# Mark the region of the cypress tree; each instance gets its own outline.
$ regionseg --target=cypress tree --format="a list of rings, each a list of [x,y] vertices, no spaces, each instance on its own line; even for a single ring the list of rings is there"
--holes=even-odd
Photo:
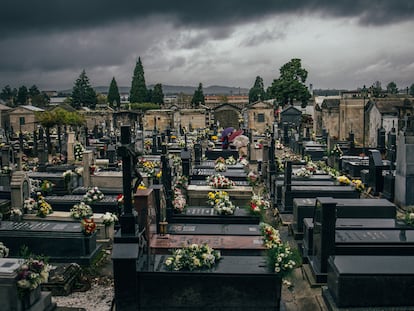
[[[142,103],[147,101],[148,99],[148,92],[145,81],[144,72],[143,66],[140,58],[139,57],[135,67],[130,92],[130,97],[129,99],[130,103]]]
[[[113,77],[112,81],[111,81],[108,93],[108,95],[107,99],[110,106],[110,107],[114,108],[115,106],[118,110],[120,107],[120,101],[121,103],[119,91],[115,78]]]

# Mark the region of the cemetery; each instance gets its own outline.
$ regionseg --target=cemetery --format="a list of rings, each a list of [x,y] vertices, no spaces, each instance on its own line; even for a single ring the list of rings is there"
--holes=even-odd
[[[239,132],[249,143],[244,154],[236,147],[223,150],[219,138],[227,129],[220,131],[215,127],[190,131],[165,129],[154,118],[152,131],[121,124],[116,134],[95,133],[68,131],[63,142],[67,150],[66,156],[49,154],[43,128],[35,133],[36,147],[29,156],[20,148],[4,145],[1,150],[1,167],[12,167],[0,173],[0,299],[6,302],[6,310],[53,310],[60,307],[53,298],[59,294],[70,295],[80,270],[99,262],[105,252],[109,252],[113,279],[113,304],[116,310],[277,310],[290,311],[287,295],[299,295],[292,284],[305,284],[311,294],[317,293],[322,310],[349,310],[344,308],[401,308],[414,311],[414,304],[409,300],[414,275],[409,263],[414,255],[414,236],[413,185],[412,156],[414,141],[414,122],[408,118],[387,155],[384,148],[371,148],[364,154],[350,141],[336,141],[326,133],[319,137],[310,137],[309,127],[299,130],[293,123],[282,123],[261,133],[245,128]],[[57,265],[33,290],[22,291],[19,270],[33,260],[40,266]],[[52,278],[59,270],[63,275],[59,284]],[[29,249],[32,256],[26,257],[22,249]],[[298,273],[302,273],[302,280],[296,280]]]

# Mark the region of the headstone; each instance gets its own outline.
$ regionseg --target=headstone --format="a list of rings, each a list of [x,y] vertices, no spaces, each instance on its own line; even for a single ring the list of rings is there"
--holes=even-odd
[[[92,186],[91,183],[91,175],[90,168],[93,163],[93,151],[89,150],[85,150],[84,152],[83,150],[83,155],[82,159],[83,163],[83,184],[85,187],[89,187]]]
[[[182,175],[188,177],[190,176],[191,166],[191,151],[187,149],[188,150],[185,149],[181,150],[182,169]]]
[[[75,134],[73,131],[69,131],[71,132],[68,132],[67,141],[67,161],[68,163],[72,163],[75,161],[74,152]]]
[[[397,204],[403,207],[411,205],[414,205],[414,156],[413,158],[414,150],[414,135],[405,135],[402,133],[398,136],[397,149],[396,171],[395,182],[395,200]]]
[[[112,144],[110,144],[107,149],[107,156],[110,165],[116,163],[116,150],[114,145]]]
[[[316,201],[315,208],[315,213],[313,219],[314,228],[313,235],[313,247],[312,256],[310,260],[310,266],[312,270],[312,274],[318,284],[326,282],[327,274],[328,260],[329,256],[334,255],[335,247],[335,237],[336,215],[336,202],[331,198],[318,197]]]
[[[378,150],[370,149],[369,152],[369,185],[373,190],[376,194],[377,194],[383,191],[384,179],[382,174],[383,168],[384,167],[380,151]]]
[[[10,146],[8,145],[4,145],[1,149],[1,165],[2,167],[11,165],[10,164]]]
[[[29,198],[30,194],[30,186],[29,179],[26,173],[22,171],[17,171],[13,173],[11,181],[11,207],[14,208],[22,210],[23,209],[24,201],[25,199]]]
[[[202,153],[202,147],[200,143],[195,143],[194,146],[194,159],[195,157],[194,163],[195,165],[199,165],[201,163]]]

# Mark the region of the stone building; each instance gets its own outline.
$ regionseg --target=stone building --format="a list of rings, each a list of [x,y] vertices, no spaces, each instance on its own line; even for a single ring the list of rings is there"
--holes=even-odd
[[[20,132],[32,132],[37,129],[36,113],[45,111],[46,110],[30,105],[23,105],[15,108],[9,111],[10,126],[14,133]]]
[[[147,110],[144,114],[142,122],[143,122],[143,128],[145,132],[149,132],[154,130],[155,127],[159,131],[164,131],[167,129],[174,129],[174,111],[170,109],[160,109],[158,110]]]
[[[266,130],[271,130],[275,120],[274,113],[274,108],[272,104],[268,102],[262,101],[258,101],[247,105],[245,116],[247,113],[247,126],[249,129],[261,134],[266,132]]]

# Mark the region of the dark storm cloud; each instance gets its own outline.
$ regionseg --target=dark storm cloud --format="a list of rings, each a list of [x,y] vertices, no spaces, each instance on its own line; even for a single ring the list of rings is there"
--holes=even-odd
[[[235,0],[211,0],[207,1],[185,0],[158,0],[146,1],[127,0],[123,1],[103,0],[37,0],[7,0],[2,2],[2,17],[0,21],[0,34],[2,38],[34,32],[57,31],[82,29],[112,23],[141,19],[151,16],[160,15],[173,17],[176,26],[208,27],[215,26],[228,26],[276,14],[307,14],[311,13],[336,17],[356,17],[361,24],[378,25],[393,23],[412,19],[414,14],[414,0],[376,0],[370,1],[363,0],[335,1],[327,0],[323,1],[311,0],[294,1],[278,0],[245,1]]]

